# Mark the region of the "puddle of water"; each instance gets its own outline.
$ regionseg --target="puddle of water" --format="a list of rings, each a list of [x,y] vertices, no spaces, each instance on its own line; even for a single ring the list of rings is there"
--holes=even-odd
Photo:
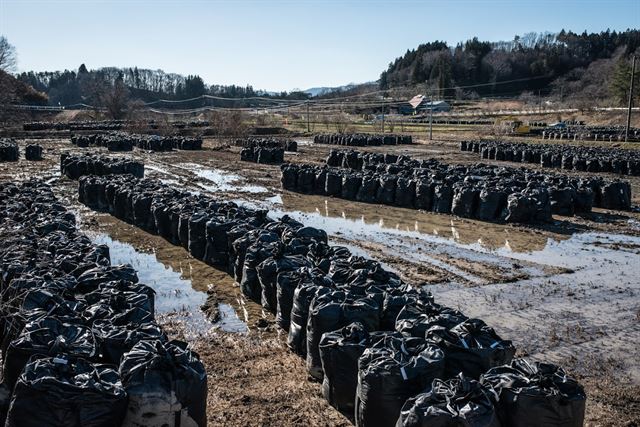
[[[174,185],[179,184],[179,181],[174,179],[159,179],[159,181],[166,185]]]
[[[544,249],[528,253],[514,254],[508,254],[514,258],[577,270],[582,269],[593,269],[594,266],[599,265],[598,270],[604,264],[624,266],[624,273],[636,277],[640,274],[640,256],[638,252],[640,248],[640,237],[594,232],[588,232],[574,235],[567,240],[561,241],[550,240]],[[612,280],[619,276],[621,270],[616,271],[601,271],[611,275]],[[619,247],[629,246],[632,250],[628,251]],[[503,249],[497,253],[507,253]]]
[[[235,309],[231,305],[224,303],[220,303],[218,306],[221,318],[219,322],[215,325],[221,329],[221,330],[231,332],[243,333],[248,331],[247,325],[244,321],[240,319]]]
[[[294,193],[284,192],[276,196],[265,199],[265,203],[276,213],[303,218],[305,224],[325,229],[330,234],[352,230],[364,233],[381,231],[438,242],[452,241],[461,245],[484,250],[502,250],[515,253],[536,251],[544,249],[550,240],[565,240],[567,236],[516,229],[507,225],[494,224],[454,218],[448,215],[440,215],[414,210],[375,205],[366,206],[361,203],[319,196],[301,195]]]
[[[199,164],[185,163],[175,166],[191,171],[198,177],[210,182],[212,184],[197,183],[198,186],[208,191],[214,192],[219,191],[232,192],[232,191],[248,193],[265,193],[269,191],[266,187],[255,185],[238,185],[245,179],[238,175],[229,173],[223,170],[218,169],[206,168]]]
[[[272,204],[276,204],[281,205],[283,204],[283,200],[281,195],[279,194],[276,195],[265,199],[265,201]]]
[[[229,332],[247,332],[247,326],[238,316],[235,310],[229,304],[218,304],[222,319],[214,324],[209,321],[201,310],[201,306],[206,302],[207,296],[206,292],[194,289],[191,280],[183,278],[184,274],[166,266],[158,260],[155,253],[148,254],[138,251],[130,244],[112,238],[107,234],[103,233],[85,232],[95,244],[106,244],[110,250],[111,261],[113,265],[130,264],[137,270],[140,282],[149,286],[156,291],[155,307],[157,313],[169,314],[174,318],[183,321],[188,328],[188,332],[195,335],[205,333],[213,328],[217,328]]]

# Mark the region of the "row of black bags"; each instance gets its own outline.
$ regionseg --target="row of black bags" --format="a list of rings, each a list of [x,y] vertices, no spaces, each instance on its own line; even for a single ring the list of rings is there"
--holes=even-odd
[[[57,122],[27,122],[23,124],[23,130],[28,131],[55,130],[59,131],[66,130],[78,130],[111,131],[121,130],[127,123],[125,120],[113,120],[97,121],[87,120],[85,121]]]
[[[80,176],[89,175],[129,174],[141,178],[144,176],[144,163],[125,158],[115,158],[102,155],[74,155],[66,153],[62,153],[60,157],[60,168],[61,174],[76,181]]]
[[[593,172],[607,172],[625,175],[640,176],[640,151],[614,148],[551,144],[530,144],[488,141],[461,141],[460,146],[461,151],[465,151],[479,153],[482,159],[538,164],[546,168],[556,168],[560,169]]]
[[[369,332],[359,323],[354,323],[340,330],[324,334],[320,346],[324,372],[323,395],[335,407],[345,413],[354,415],[356,425],[412,427],[429,426],[531,426],[546,425],[578,427],[583,425],[586,397],[583,388],[560,368],[549,363],[535,363],[522,359],[510,359],[514,355],[506,349],[495,351],[484,340],[493,335],[473,330],[474,323],[487,333],[487,327],[476,318],[464,322],[447,331],[446,327],[435,326],[425,339],[397,332]],[[476,333],[464,335],[456,342],[446,338],[460,337],[459,331],[467,329]]]
[[[201,150],[203,141],[201,137],[173,136],[145,135],[141,134],[132,134],[125,132],[110,132],[108,133],[103,133],[84,135],[77,134],[71,136],[71,143],[79,147],[99,146],[105,147],[110,151],[131,151],[134,146],[141,149],[153,151],[170,151],[174,149],[185,150]]]
[[[516,349],[479,319],[470,319],[456,310],[436,304],[429,293],[404,283],[397,274],[387,271],[376,261],[353,255],[347,248],[328,245],[326,232],[302,224],[286,216],[276,220],[269,218],[266,211],[255,210],[169,187],[157,181],[122,176],[80,178],[79,200],[92,208],[109,211],[115,216],[185,247],[195,257],[232,274],[246,297],[261,304],[267,310],[276,314],[276,325],[287,332],[287,342],[292,351],[306,358],[309,375],[323,381],[324,395],[333,406],[351,415],[357,425],[369,427],[419,424],[401,420],[402,410],[421,412],[421,406],[407,401],[431,388],[435,380],[450,381],[462,374],[461,382],[479,381],[492,368],[509,367]],[[572,388],[562,391],[552,383],[545,392],[536,384],[541,403],[536,420],[547,418],[559,425],[581,425],[584,413],[585,394],[577,383]],[[477,412],[448,410],[441,417],[449,421],[440,425],[486,425],[479,423],[459,424],[473,418]],[[521,425],[526,425],[528,413],[515,411],[504,414],[521,420]],[[496,414],[503,410],[492,400],[488,407]],[[557,413],[555,398],[567,406],[561,413]],[[452,398],[462,402],[464,396],[455,393]],[[534,384],[533,373],[526,380]],[[558,367],[552,367],[560,374],[564,374]],[[448,387],[458,390],[450,382]]]
[[[257,146],[253,147],[246,147],[241,149],[240,156],[241,161],[247,161],[262,164],[280,164],[284,162],[285,149],[278,147],[262,147]]]
[[[553,212],[563,215],[571,215],[590,211],[592,206],[606,209],[629,210],[631,206],[631,187],[629,182],[617,179],[604,179],[600,177],[579,177],[553,173],[545,173],[525,168],[498,167],[481,163],[473,165],[447,165],[432,159],[420,161],[409,157],[375,153],[363,153],[356,151],[331,151],[327,159],[327,164],[340,163],[344,168],[395,174],[414,174],[421,177],[425,174],[434,175],[440,180],[447,179],[454,183],[465,181],[469,183],[492,181],[488,184],[500,187],[508,186],[517,189],[528,189],[544,187],[548,190]]]
[[[0,313],[0,350],[2,354],[3,383],[0,387],[0,424],[10,427],[127,426],[206,426],[207,377],[203,364],[184,342],[170,341],[155,320],[155,291],[140,282],[132,266],[111,266],[108,246],[94,244],[76,229],[75,217],[54,195],[50,186],[39,181],[28,181],[21,183],[0,183],[0,294],[2,301]]]
[[[552,213],[567,216],[590,212],[593,206],[619,210],[628,210],[631,206],[631,188],[629,182],[617,180],[606,180],[596,177],[569,177],[564,175],[546,174],[524,168],[497,167],[483,164],[469,165],[446,165],[432,159],[420,161],[397,155],[331,150],[325,168],[311,165],[287,164],[281,166],[283,188],[308,194],[320,194],[368,203],[375,203],[426,210],[441,213],[452,213],[459,216],[487,221],[530,222],[550,221]],[[330,167],[339,165],[340,169]]]
[[[20,151],[17,143],[13,139],[7,138],[0,138],[0,161],[18,161],[20,156]],[[42,153],[43,151],[41,146],[37,144],[30,144],[25,147],[25,159],[31,161],[42,160]]]
[[[235,140],[234,144],[241,147],[246,148],[281,148],[286,151],[293,152],[297,152],[297,143],[294,139],[274,138],[269,138],[249,137]]]
[[[315,143],[348,146],[370,146],[391,145],[412,144],[412,136],[408,135],[390,134],[352,134],[337,133],[333,134],[319,134],[314,136],[313,142]]]
[[[625,141],[625,135],[626,127],[622,126],[610,126],[597,125],[585,126],[584,123],[566,123],[567,127],[561,128],[554,126],[547,126],[539,132],[546,138],[573,139],[573,138],[598,140],[603,141]],[[628,128],[628,139],[631,141],[636,141],[640,139],[640,128],[634,127]]]

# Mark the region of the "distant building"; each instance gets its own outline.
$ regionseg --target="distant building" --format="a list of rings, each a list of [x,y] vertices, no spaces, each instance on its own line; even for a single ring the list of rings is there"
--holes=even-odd
[[[445,101],[434,101],[432,104],[425,95],[416,95],[410,100],[405,104],[400,106],[399,111],[402,114],[415,114],[427,112],[431,110],[434,112],[448,112],[451,108],[449,104]]]

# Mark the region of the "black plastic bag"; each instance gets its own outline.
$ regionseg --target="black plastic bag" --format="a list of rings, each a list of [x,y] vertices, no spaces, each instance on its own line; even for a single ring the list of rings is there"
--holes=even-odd
[[[123,385],[129,397],[129,402],[124,423],[125,425],[148,426],[166,425],[170,426],[189,425],[206,426],[207,374],[196,353],[188,350],[186,343],[175,341],[166,342],[157,341],[141,341],[133,347],[131,351],[123,355],[119,370]]]
[[[435,326],[429,329],[426,334],[427,340],[433,342],[443,349],[446,357],[445,373],[448,378],[456,376],[461,372],[466,376],[477,379],[490,368],[509,363],[515,354],[515,349],[510,341],[502,340],[493,329],[488,326],[480,319],[469,319],[450,329],[440,326]]]
[[[123,354],[131,350],[136,344],[142,340],[158,340],[166,342],[167,338],[163,330],[156,324],[151,322],[139,324],[134,322],[115,322],[110,319],[103,319],[95,322],[92,326],[102,359],[107,363],[119,365]]]
[[[82,359],[71,358],[66,356],[59,356],[50,358],[34,358],[27,364],[16,385],[7,417],[6,427],[112,427],[121,425],[127,408],[127,395],[122,386],[118,373],[110,365],[94,364]]]
[[[295,291],[299,284],[308,279],[312,274],[309,268],[300,268],[296,270],[284,271],[277,275],[276,292],[277,301],[276,320],[276,324],[287,333],[289,329]],[[317,271],[321,274],[322,272]]]
[[[442,306],[432,302],[417,304],[408,304],[401,309],[396,318],[395,330],[408,336],[424,338],[428,330],[434,326],[442,326],[448,330],[469,319],[459,311],[451,308]]]
[[[425,304],[433,303],[433,296],[427,291],[422,290],[409,285],[404,285],[397,288],[386,291],[383,298],[381,321],[380,326],[382,330],[395,330],[398,315],[406,305],[417,306]]]
[[[496,367],[485,373],[481,379],[482,383],[493,388],[498,392],[499,398],[498,409],[503,425],[517,427],[530,427],[546,425],[561,427],[582,427],[584,420],[586,395],[582,386],[575,380],[569,377],[562,368],[548,363],[532,363],[522,359],[514,359],[509,365]]]
[[[277,313],[277,281],[279,274],[296,270],[302,267],[306,267],[310,265],[308,261],[303,257],[299,255],[286,255],[279,257],[272,257],[268,258],[259,264],[256,269],[261,288],[261,305],[267,310],[273,313]]]
[[[438,379],[434,380],[429,390],[414,397],[409,398],[404,405],[397,423],[395,427],[500,427],[501,424],[494,404],[497,398],[494,389],[484,386],[475,380],[459,375],[458,377],[445,381]]]
[[[334,407],[352,416],[353,412],[358,379],[358,361],[363,352],[374,342],[390,332],[368,332],[360,322],[355,322],[339,330],[323,334],[319,346],[324,376],[322,386],[322,393],[326,400]]]
[[[293,303],[290,315],[290,323],[287,344],[290,349],[297,354],[304,357],[307,353],[307,326],[310,307],[311,303],[316,296],[326,294],[332,290],[333,283],[323,275],[313,277],[309,280],[299,283],[294,293]]]
[[[319,344],[323,333],[334,331],[356,321],[362,323],[365,328],[372,331],[379,329],[380,315],[380,307],[374,299],[366,297],[360,297],[341,290],[336,290],[315,298],[311,304],[307,326],[307,367],[311,376],[321,380],[323,375],[319,349]]]
[[[358,363],[358,382],[356,396],[355,410],[356,426],[361,427],[395,427],[403,405],[408,398],[419,393],[431,384],[434,379],[441,378],[444,372],[445,357],[443,351],[435,345],[427,342],[423,338],[403,337],[398,333],[385,336],[372,345],[372,347],[365,350]]]
[[[54,317],[48,317],[27,323],[19,337],[10,343],[7,352],[3,367],[3,377],[8,386],[13,389],[18,377],[30,358],[34,355],[39,354],[55,356],[62,354],[89,359],[97,357],[98,353],[96,343],[91,329],[81,325],[65,323]]]

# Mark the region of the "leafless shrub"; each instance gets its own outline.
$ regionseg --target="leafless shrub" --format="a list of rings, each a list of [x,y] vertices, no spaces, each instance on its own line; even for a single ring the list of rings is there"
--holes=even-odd
[[[0,36],[0,69],[8,73],[16,72],[17,62],[17,55],[15,47],[9,43],[5,36]]]
[[[352,128],[351,124],[347,115],[343,113],[333,116],[333,122],[337,133],[343,134],[345,133],[349,133]]]

